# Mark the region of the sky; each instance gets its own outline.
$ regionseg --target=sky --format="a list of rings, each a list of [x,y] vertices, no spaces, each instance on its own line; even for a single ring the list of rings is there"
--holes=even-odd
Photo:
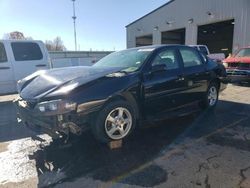
[[[126,48],[126,30],[125,26],[155,9],[167,2],[169,0],[75,0],[77,20],[76,18],[77,36],[78,50],[121,50]],[[0,0],[0,39],[3,38],[4,34],[14,31],[20,31],[27,37],[31,37],[36,40],[53,40],[57,35],[61,37],[67,50],[74,50],[74,39],[72,15],[73,14],[72,1],[70,0]]]

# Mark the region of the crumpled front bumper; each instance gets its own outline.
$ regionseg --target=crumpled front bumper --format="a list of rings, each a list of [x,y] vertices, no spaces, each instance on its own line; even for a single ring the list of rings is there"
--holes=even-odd
[[[84,116],[81,116],[81,117],[76,114],[70,114],[72,113],[49,116],[45,116],[41,114],[36,112],[32,109],[27,107],[28,108],[24,108],[20,103],[21,99],[16,99],[18,100],[13,101],[16,107],[17,111],[17,116],[20,122],[20,119],[24,125],[33,131],[39,134],[44,133],[48,134],[49,135],[54,139],[59,138],[64,134],[68,135],[70,131],[68,127],[62,126],[66,123],[69,122],[73,122],[77,125],[81,125],[81,129],[83,130],[87,129],[86,123],[86,119],[88,119]]]

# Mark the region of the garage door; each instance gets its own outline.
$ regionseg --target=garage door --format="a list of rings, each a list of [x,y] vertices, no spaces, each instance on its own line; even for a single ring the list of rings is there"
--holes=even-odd
[[[185,28],[184,28],[182,29],[181,29],[169,31],[162,32],[162,41],[161,39],[162,44],[185,44]]]
[[[210,53],[223,53],[227,56],[228,54],[232,52],[233,41],[234,27],[234,20],[230,20],[226,21],[210,24],[198,26],[198,44],[203,45],[207,45],[210,51]]]
[[[144,36],[136,37],[136,47],[145,46],[152,45],[153,43],[153,36],[151,35],[148,35]]]

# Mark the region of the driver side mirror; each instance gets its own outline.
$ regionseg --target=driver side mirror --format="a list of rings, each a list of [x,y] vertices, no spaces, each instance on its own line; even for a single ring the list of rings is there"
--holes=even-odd
[[[166,64],[158,64],[153,66],[152,67],[152,73],[156,72],[160,72],[168,70],[167,69],[167,68]]]

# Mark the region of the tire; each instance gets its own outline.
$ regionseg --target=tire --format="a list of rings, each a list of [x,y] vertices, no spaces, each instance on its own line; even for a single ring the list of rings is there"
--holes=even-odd
[[[214,109],[216,106],[218,102],[219,91],[219,87],[217,83],[215,82],[211,82],[209,86],[205,95],[203,99],[200,103],[201,108],[204,109]]]
[[[98,114],[95,121],[91,127],[92,127],[92,132],[97,140],[103,143],[107,143],[111,141],[124,139],[127,138],[134,128],[136,123],[135,112],[131,105],[128,102],[119,100],[120,101],[113,101],[106,105]]]

